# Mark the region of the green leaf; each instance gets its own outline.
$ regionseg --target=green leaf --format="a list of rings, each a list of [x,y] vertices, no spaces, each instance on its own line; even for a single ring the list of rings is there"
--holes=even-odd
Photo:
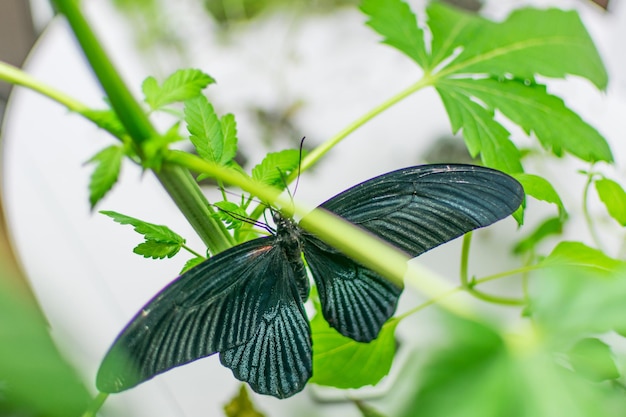
[[[143,82],[142,87],[146,102],[153,111],[161,108],[166,105],[191,99],[200,95],[202,90],[210,84],[216,82],[213,78],[199,70],[195,69],[183,69],[175,72],[164,81],[161,87],[153,77],[149,77]]]
[[[576,343],[568,352],[570,363],[576,372],[593,381],[613,380],[619,378],[620,374],[615,364],[610,347],[602,341],[596,338],[584,338]]]
[[[198,265],[206,260],[205,258],[201,257],[195,257],[190,259],[185,263],[185,264],[180,272],[180,275]]]
[[[581,76],[591,81],[600,89],[606,88],[608,76],[597,49],[576,12],[556,9],[541,10],[528,8],[516,10],[505,21],[498,23],[490,21],[479,16],[459,11],[440,2],[431,2],[427,9],[428,23],[433,36],[432,55],[440,57],[439,62],[450,56],[455,49],[462,46],[460,54],[447,66],[442,69],[446,76],[454,74],[488,74],[497,79],[512,75],[516,79],[533,80],[536,75],[563,79],[568,74]]]
[[[472,157],[476,157],[480,154],[483,163],[488,166],[509,173],[516,173],[522,171],[519,151],[510,140],[508,131],[493,119],[493,110],[486,109],[454,88],[454,82],[450,83],[446,82],[440,82],[436,89],[443,102],[452,124],[452,130],[455,134],[462,128],[465,142]]]
[[[598,273],[612,273],[620,268],[626,266],[625,262],[609,257],[601,251],[587,246],[581,242],[567,241],[562,241],[553,250],[541,263],[545,267],[573,267],[579,270],[586,270]]]
[[[112,145],[99,152],[90,159],[87,163],[95,163],[96,167],[93,172],[90,178],[89,187],[90,194],[89,199],[92,210],[98,202],[110,191],[118,179],[124,154],[124,147],[116,145]]]
[[[60,354],[50,335],[50,326],[34,303],[24,297],[23,287],[13,287],[10,283],[18,281],[0,269],[0,347],[0,415],[13,416],[36,416],[59,417],[82,415],[90,400],[90,395],[78,374],[71,366],[64,355]]]
[[[200,157],[208,161],[224,165],[231,161],[236,152],[236,129],[233,117],[228,115],[224,116],[225,126],[222,125],[212,106],[204,96],[199,96],[185,102],[184,112],[188,130],[190,134],[190,139]],[[224,132],[230,136],[224,136]]]
[[[120,138],[127,134],[126,130],[113,110],[93,110],[89,109],[81,112],[81,114],[93,122],[99,127],[111,133],[116,137]]]
[[[564,222],[567,217],[567,213],[561,199],[555,189],[547,180],[542,177],[535,175],[523,173],[514,174],[514,176],[522,185],[526,194],[531,196],[539,200],[547,202],[556,205],[559,215],[559,221]]]
[[[214,218],[223,222],[227,225],[227,229],[232,230],[237,230],[241,228],[244,220],[249,218],[249,216],[245,209],[232,202],[225,201],[221,201],[214,204],[219,210],[211,214]]]
[[[565,106],[564,102],[558,97],[548,94],[545,86],[537,83],[526,83],[518,79],[497,79],[489,78],[477,79],[460,78],[442,80],[440,85],[444,85],[448,91],[452,89],[458,94],[476,99],[492,112],[496,109],[502,112],[506,117],[519,126],[529,135],[533,132],[545,149],[550,150],[557,156],[561,156],[566,151],[583,160],[591,162],[613,160],[610,148],[607,142],[595,129],[585,122],[574,112]]]
[[[555,346],[557,350],[567,349],[572,343],[589,334],[600,334],[613,330],[626,329],[626,317],[624,313],[624,301],[626,297],[626,270],[623,262],[605,259],[605,255],[601,255],[583,247],[579,250],[569,242],[565,242],[565,248],[557,247],[549,257],[550,268],[536,272],[530,290],[530,304],[534,323],[541,328],[547,342]],[[557,257],[555,252],[568,253]],[[574,259],[577,254],[580,260]]]
[[[252,177],[256,180],[268,185],[283,189],[286,187],[285,178],[293,171],[297,169],[300,161],[300,151],[290,149],[274,153],[267,154],[263,161],[252,169]]]
[[[223,164],[227,164],[234,159],[237,151],[237,127],[234,115],[229,113],[225,115],[220,119],[220,123],[222,131],[223,143],[223,150],[220,161]]]
[[[224,410],[226,417],[264,417],[264,414],[257,410],[251,400],[245,385],[242,383],[238,395],[232,398],[232,399],[228,404],[224,406]]]
[[[128,216],[112,211],[100,211],[100,213],[112,218],[115,221],[123,225],[132,225],[135,231],[143,236],[145,241],[137,245],[133,250],[133,252],[146,258],[158,259],[162,259],[166,257],[170,258],[177,254],[185,243],[185,240],[166,226],[153,224]]]
[[[363,417],[386,417],[386,416],[376,409],[370,405],[363,402],[364,401],[357,400],[353,400],[353,401],[358,408],[360,412]]]
[[[148,240],[142,243],[141,243],[134,248],[133,252],[146,258],[159,259],[170,258],[177,254],[181,248],[181,244],[176,242],[165,242],[153,240]]]
[[[611,217],[623,226],[626,226],[626,193],[619,183],[609,179],[600,179],[595,182],[595,186],[599,197],[606,207]]]
[[[360,8],[369,18],[366,24],[383,36],[383,42],[403,52],[423,68],[427,69],[429,59],[425,48],[423,31],[418,27],[415,15],[412,12],[407,4],[399,0],[364,0],[361,4]]]
[[[319,311],[311,321],[313,343],[313,376],[310,381],[317,384],[342,388],[357,388],[367,385],[374,385],[387,375],[391,367],[396,348],[395,329],[400,320],[392,319],[385,324],[377,338],[369,343],[361,343],[340,334],[327,323]]]
[[[397,416],[403,417],[503,417],[567,416],[572,417],[618,417],[623,409],[623,391],[610,390],[597,384],[591,384],[577,375],[555,364],[553,356],[542,343],[541,336],[531,331],[513,335],[504,340],[500,332],[484,323],[449,317],[440,327],[442,334],[447,335],[448,343],[442,348],[438,348],[424,367],[414,377],[419,383],[407,386],[409,402]]]
[[[519,242],[515,247],[513,251],[516,254],[520,254],[531,251],[534,251],[538,244],[549,236],[561,234],[563,230],[563,221],[558,217],[553,217],[544,221],[537,226],[533,232]]]

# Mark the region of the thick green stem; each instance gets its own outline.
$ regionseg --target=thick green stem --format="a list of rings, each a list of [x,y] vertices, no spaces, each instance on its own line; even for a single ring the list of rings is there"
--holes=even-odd
[[[163,186],[186,218],[203,241],[210,249],[212,253],[218,253],[231,247],[236,244],[224,226],[223,223],[213,218],[214,211],[199,188],[196,182],[187,170],[178,166],[164,164],[161,170],[155,174]]]
[[[134,98],[107,55],[81,11],[77,0],[53,0],[57,10],[66,17],[84,53],[97,77],[105,91],[112,106],[121,122],[135,143],[139,145],[145,141],[157,135],[156,131],[138,102]],[[137,146],[139,154],[142,148]]]

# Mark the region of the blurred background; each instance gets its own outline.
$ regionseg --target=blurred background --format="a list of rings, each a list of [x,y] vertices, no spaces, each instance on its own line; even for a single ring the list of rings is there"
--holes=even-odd
[[[413,64],[392,49],[379,44],[377,35],[367,28],[354,0],[289,1],[285,0],[89,0],[83,2],[94,25],[130,87],[138,94],[141,81],[150,74],[160,81],[179,67],[199,67],[218,80],[208,93],[219,113],[233,112],[237,116],[242,162],[256,163],[267,151],[296,146],[303,135],[313,148],[372,107],[411,83],[419,76]],[[68,376],[80,398],[93,388],[93,380],[100,358],[122,326],[147,299],[176,275],[184,260],[161,263],[142,259],[131,252],[139,237],[88,209],[87,182],[90,170],[83,162],[111,142],[107,135],[46,99],[18,88],[11,97],[11,87],[0,81],[0,117],[6,116],[0,128],[2,142],[0,211],[0,279],[14,299],[24,300],[25,311],[38,313],[42,330],[49,326],[53,341],[46,348],[52,362],[68,362],[77,374]],[[357,182],[397,167],[426,162],[469,160],[461,141],[451,136],[446,114],[431,105],[439,100],[431,90],[416,95],[360,130],[301,182],[299,193],[314,205]],[[622,43],[626,36],[626,9],[621,1],[562,0],[500,1],[458,0],[449,2],[499,20],[521,5],[578,9],[611,74],[609,91],[600,94],[582,80],[550,83],[551,88],[607,138],[613,147],[620,175],[626,102],[626,60]],[[0,60],[25,68],[31,74],[96,108],[104,108],[102,95],[62,19],[56,19],[48,1],[1,0],[0,5]],[[214,359],[175,371],[131,392],[110,398],[106,407],[120,415],[214,415],[237,388],[233,376]],[[202,246],[153,178],[132,166],[125,166],[120,183],[98,209],[110,209],[170,227],[187,238],[194,247]],[[504,244],[493,237],[501,230],[510,235],[515,225],[509,222],[479,236],[487,262],[475,269],[495,270],[512,262],[509,251],[513,236]],[[332,393],[313,394],[279,403],[270,397],[257,399],[265,409],[278,409],[271,415],[290,415],[306,407],[307,415],[331,415],[318,398],[334,399]],[[452,244],[419,259],[444,276],[457,274],[448,258],[458,258],[458,245]],[[335,415],[358,415],[354,408],[332,402]],[[412,1],[413,11],[422,11],[424,1]],[[166,126],[170,119],[159,115],[155,123]],[[0,414],[13,415],[21,411],[0,409]],[[343,166],[340,180],[332,166]],[[0,326],[0,342],[9,332]],[[567,193],[569,178],[564,178],[563,190]],[[24,415],[43,415],[28,409]],[[3,388],[0,374],[0,402]]]

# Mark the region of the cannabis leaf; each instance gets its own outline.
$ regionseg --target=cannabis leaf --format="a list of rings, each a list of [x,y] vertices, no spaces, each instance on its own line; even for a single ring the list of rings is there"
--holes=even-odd
[[[203,95],[198,97],[185,101],[184,114],[191,141],[195,147],[199,156],[205,160],[223,165],[229,164],[235,156],[237,148],[236,126],[233,114],[226,115],[219,119],[213,107]]]
[[[291,149],[267,154],[265,158],[257,165],[252,170],[252,177],[256,180],[268,185],[283,189],[286,187],[285,178],[292,172],[297,169],[300,159],[300,151]]]
[[[476,15],[465,13],[438,2],[431,2],[426,10],[428,28],[432,38],[430,48],[425,47],[425,36],[414,15],[402,0],[364,0],[360,9],[369,16],[368,25],[383,36],[383,41],[404,53],[422,67],[426,84],[433,86],[440,96],[447,112],[454,132],[462,130],[469,151],[474,158],[479,154],[486,165],[511,173],[522,172],[519,150],[509,139],[510,134],[494,117],[495,111],[499,111],[512,122],[520,126],[528,135],[534,134],[543,147],[558,156],[566,152],[586,161],[612,161],[613,157],[606,141],[598,132],[567,107],[561,99],[549,93],[545,86],[535,81],[536,76],[563,78],[567,75],[577,75],[588,79],[602,90],[607,86],[607,74],[597,50],[576,13],[554,9],[546,10],[523,9],[513,12],[504,22],[493,22]]]
[[[90,178],[89,187],[89,200],[92,209],[106,194],[114,185],[118,179],[124,154],[124,147],[117,145],[112,145],[100,151],[90,159],[87,163],[95,163],[96,166]]]
[[[115,221],[124,225],[132,225],[135,231],[143,236],[145,241],[136,246],[132,251],[146,258],[161,259],[166,257],[170,258],[177,254],[184,244],[185,240],[166,226],[153,224],[128,216],[112,211],[100,211],[100,213],[112,218]]]
[[[149,77],[144,80],[142,87],[146,102],[153,111],[161,108],[166,105],[187,100],[200,95],[202,90],[210,84],[216,82],[213,78],[199,70],[195,69],[183,69],[175,72],[166,79],[160,87],[154,77]]]

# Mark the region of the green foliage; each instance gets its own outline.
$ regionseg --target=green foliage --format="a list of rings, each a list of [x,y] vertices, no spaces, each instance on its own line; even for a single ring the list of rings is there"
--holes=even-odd
[[[602,341],[596,338],[584,338],[576,343],[568,352],[568,356],[571,364],[574,370],[583,376],[593,381],[598,381],[611,380],[619,378],[620,374],[616,366],[609,346]]]
[[[423,31],[417,26],[416,19],[405,3],[399,0],[365,0],[361,8],[369,17],[368,24],[383,36],[383,41],[409,56],[424,70],[429,83],[436,88],[449,115],[454,133],[462,129],[468,149],[473,157],[479,154],[486,165],[512,173],[522,172],[521,155],[509,138],[509,133],[494,117],[494,111],[498,110],[512,122],[520,126],[527,134],[534,133],[541,145],[558,156],[568,152],[586,161],[613,161],[608,144],[598,132],[565,106],[561,99],[548,93],[545,86],[535,82],[535,75],[563,78],[569,74],[585,77],[599,88],[606,88],[607,74],[592,41],[576,13],[552,9],[544,11],[525,9],[514,12],[503,22],[495,23],[476,15],[471,15],[434,1],[425,9],[432,40],[430,53],[425,52]]]
[[[342,335],[330,326],[323,317],[318,305],[316,316],[311,320],[314,347],[313,358],[313,376],[309,382],[340,388],[357,388],[367,385],[375,385],[389,372],[396,349],[395,329],[400,320],[392,319],[385,324],[378,337],[370,343],[360,343]]]
[[[264,159],[252,169],[252,178],[264,184],[276,187],[282,189],[286,188],[286,180],[290,173],[297,169],[300,159],[300,153],[296,150],[284,150],[279,152],[268,153]]]
[[[205,261],[206,259],[202,257],[195,257],[190,259],[185,263],[185,264],[180,272],[181,275],[185,272]]]
[[[185,240],[166,226],[153,224],[128,216],[112,211],[100,211],[100,213],[112,218],[115,221],[123,225],[132,225],[135,231],[143,236],[145,241],[136,246],[132,251],[140,255],[146,258],[161,259],[166,257],[170,258],[177,254],[184,244]]]
[[[204,88],[216,81],[213,78],[201,71],[196,69],[186,69],[176,71],[165,80],[160,87],[157,81],[154,77],[149,77],[145,79],[142,85],[142,90],[145,97],[145,102],[149,105],[152,110],[158,110],[165,106],[177,102],[181,102],[199,96]]]
[[[27,300],[19,290],[10,286],[8,278],[4,271],[0,271],[0,342],[0,407],[0,415],[12,416],[23,415],[62,417],[70,415],[80,415],[86,408],[90,399],[89,393],[79,378],[77,373],[59,352],[50,337],[48,325],[34,304]]]
[[[545,178],[535,175],[525,173],[515,174],[515,177],[522,185],[526,194],[535,198],[538,200],[544,201],[553,204],[555,204],[558,210],[559,220],[561,223],[565,221],[567,217],[567,213],[564,205],[556,191],[550,183]]]
[[[224,406],[224,409],[226,417],[264,417],[265,415],[256,409],[250,398],[248,391],[243,383],[239,391],[238,395],[232,398],[230,402]]]
[[[623,226],[626,226],[626,193],[620,184],[610,179],[603,178],[595,181],[596,190],[600,199],[605,205],[611,217]]]
[[[99,152],[90,159],[87,163],[95,163],[96,167],[93,172],[90,179],[89,188],[90,194],[89,199],[92,210],[98,202],[110,191],[118,179],[121,167],[122,159],[125,153],[123,146],[112,145]]]

